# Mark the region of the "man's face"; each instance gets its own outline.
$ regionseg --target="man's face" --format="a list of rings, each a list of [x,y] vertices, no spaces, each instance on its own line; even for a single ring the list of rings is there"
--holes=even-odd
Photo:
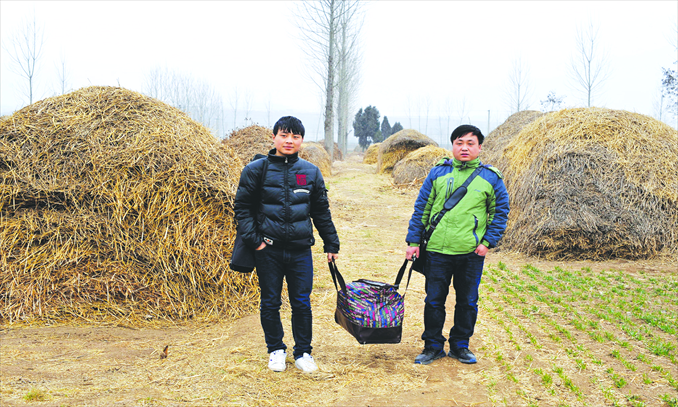
[[[303,137],[298,134],[294,134],[286,130],[278,130],[277,134],[273,136],[273,140],[276,151],[276,155],[280,156],[284,156],[291,155],[298,152],[303,141]]]
[[[453,156],[456,159],[463,162],[467,162],[476,159],[479,155],[482,146],[478,142],[478,138],[470,132],[454,140],[452,148]]]

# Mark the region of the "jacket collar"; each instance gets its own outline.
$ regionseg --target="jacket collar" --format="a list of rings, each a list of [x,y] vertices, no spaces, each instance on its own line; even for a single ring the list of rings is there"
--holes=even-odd
[[[468,168],[477,168],[480,164],[480,160],[481,159],[477,158],[475,159],[467,162],[463,162],[456,159],[452,159],[447,161],[446,163],[451,165],[455,168],[462,170]]]
[[[299,160],[298,153],[299,152],[286,156],[280,156],[276,155],[276,151],[275,149],[271,149],[268,154],[268,157],[269,161],[273,162],[288,163],[293,163]]]

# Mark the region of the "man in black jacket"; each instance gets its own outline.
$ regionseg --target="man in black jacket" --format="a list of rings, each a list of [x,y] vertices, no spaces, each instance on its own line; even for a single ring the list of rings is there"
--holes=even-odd
[[[313,223],[324,243],[324,251],[329,262],[338,257],[339,241],[335,226],[332,221],[324,180],[317,166],[297,156],[306,130],[300,120],[291,116],[286,116],[277,121],[273,129],[273,140],[275,148],[270,151],[267,157],[252,161],[243,169],[235,199],[235,215],[240,233],[246,245],[255,248],[255,263],[261,291],[260,317],[269,354],[269,369],[276,371],[284,371],[286,367],[286,346],[283,340],[283,329],[280,317],[281,296],[283,279],[286,278],[292,314],[292,330],[295,343],[294,350],[295,366],[308,374],[318,369],[311,354],[312,326],[312,316],[310,298],[313,282],[313,269],[311,247],[315,242],[313,231]]]

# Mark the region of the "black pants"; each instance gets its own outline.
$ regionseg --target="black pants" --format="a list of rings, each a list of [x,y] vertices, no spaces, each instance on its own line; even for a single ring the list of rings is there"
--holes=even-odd
[[[300,357],[305,353],[311,353],[312,327],[312,316],[310,298],[313,282],[313,272],[312,255],[310,249],[298,250],[289,250],[281,249],[271,246],[267,246],[263,249],[255,252],[255,260],[261,293],[260,316],[267,346],[269,353],[281,349],[286,351],[287,347],[283,341],[284,334],[279,311],[281,306],[281,297],[283,277],[287,282],[290,303],[292,310],[292,332],[295,343],[294,350],[294,359]]]
[[[454,319],[454,325],[451,329],[449,335],[450,347],[454,349],[469,347],[469,338],[473,335],[478,313],[478,290],[481,278],[485,258],[473,252],[461,255],[449,255],[433,252],[427,252],[426,263],[426,281],[425,285],[426,293],[424,316],[425,331],[422,336],[427,350],[443,350],[446,339],[442,334],[446,316],[445,304],[449,291],[449,286],[452,281],[456,296]]]

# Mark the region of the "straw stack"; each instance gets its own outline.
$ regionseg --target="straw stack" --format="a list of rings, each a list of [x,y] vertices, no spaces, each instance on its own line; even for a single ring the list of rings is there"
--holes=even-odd
[[[270,150],[274,148],[273,137],[272,130],[268,128],[257,125],[253,125],[245,128],[233,130],[229,136],[222,142],[234,150],[244,166],[251,161],[256,154],[268,154]]]
[[[324,178],[331,176],[331,172],[332,162],[327,152],[322,144],[317,142],[303,142],[299,151],[299,157],[304,159],[316,165],[320,170]]]
[[[662,252],[675,252],[678,236],[678,131],[650,117],[625,111],[596,108],[581,108],[549,113],[526,125],[507,145],[503,152],[507,162],[504,172],[511,202],[509,222],[502,246],[551,259],[598,259],[621,258],[631,259],[650,258]]]
[[[480,156],[481,160],[484,164],[490,164],[502,170],[506,165],[506,158],[502,155],[506,147],[524,127],[538,118],[544,115],[544,112],[528,110],[519,112],[512,115],[502,124],[495,129],[485,138]]]
[[[428,137],[412,129],[404,129],[390,136],[380,144],[379,148],[377,166],[378,173],[391,173],[396,163],[402,159],[408,154],[416,149],[430,145],[439,146],[436,142]]]
[[[236,316],[256,308],[257,280],[231,272],[227,265],[234,238],[233,201],[242,164],[231,148],[219,144],[209,131],[180,111],[157,100],[121,88],[107,87],[88,87],[66,95],[46,99],[23,108],[0,122],[0,318],[3,322],[81,318],[88,320],[125,319],[128,324],[146,320]]]
[[[433,145],[429,145],[418,149],[410,153],[402,160],[395,164],[392,174],[396,185],[420,185],[434,166],[445,157],[449,158],[453,156],[449,150],[439,147]]]
[[[380,147],[381,143],[374,143],[376,144],[371,144],[366,151],[363,158],[363,163],[368,164],[376,164],[378,161],[379,145]]]

